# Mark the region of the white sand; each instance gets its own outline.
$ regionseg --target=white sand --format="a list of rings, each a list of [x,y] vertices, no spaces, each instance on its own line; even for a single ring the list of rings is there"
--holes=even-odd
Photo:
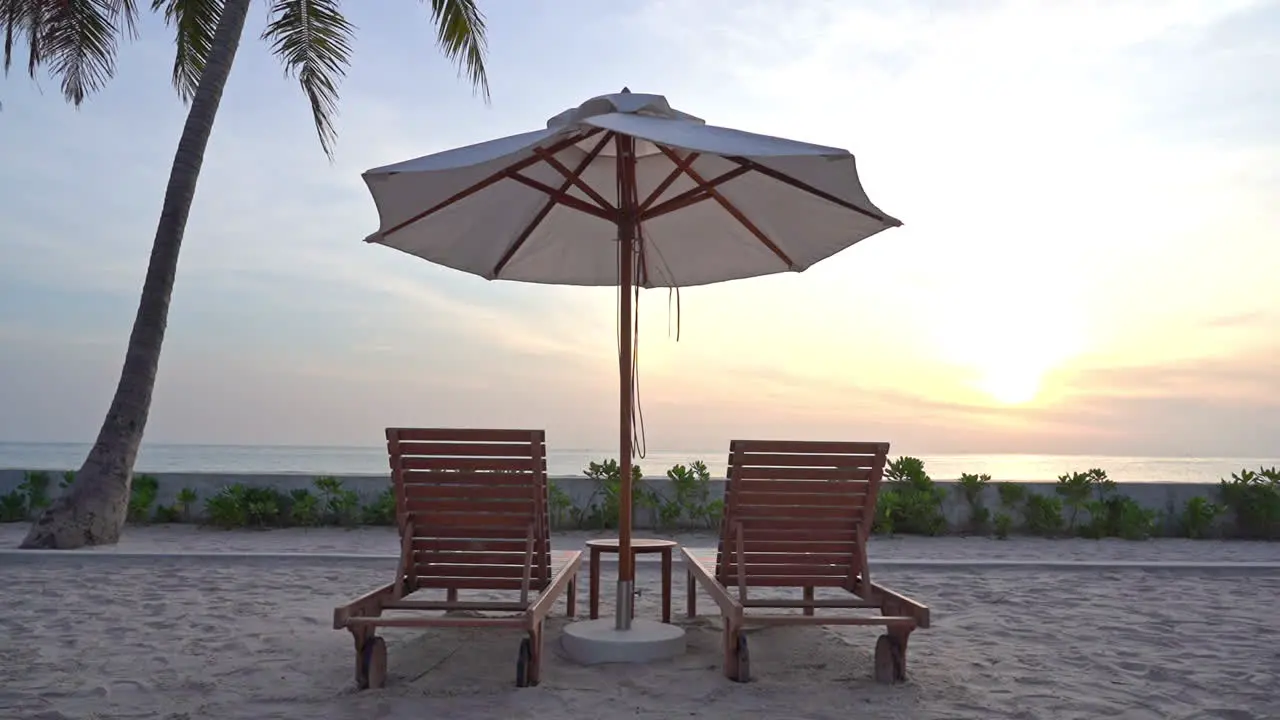
[[[1241,571],[989,569],[885,569],[876,578],[933,606],[935,626],[912,635],[909,684],[887,688],[870,680],[874,629],[774,628],[752,632],[753,683],[738,686],[720,675],[719,635],[712,617],[689,623],[690,652],[676,661],[645,666],[578,667],[559,656],[552,627],[542,686],[521,690],[513,687],[517,632],[447,629],[427,631],[388,629],[390,680],[386,690],[354,692],[350,634],[331,629],[331,608],[390,578],[385,562],[124,556],[118,552],[93,555],[0,555],[0,718],[293,718],[313,720],[384,718],[658,718],[744,716],[771,718],[1280,718],[1280,570]],[[1007,541],[876,541],[875,557],[1001,552],[1028,559],[1104,552],[1199,561],[1276,559],[1274,544],[1149,542],[1145,544]],[[238,546],[259,552],[326,548],[331,552],[385,552],[394,534],[370,531],[231,533],[155,528],[131,531],[122,550],[167,550],[189,542],[203,551]],[[657,616],[657,567],[641,565],[639,613]],[[0,547],[13,545],[22,528],[3,527]],[[677,575],[675,608],[683,609],[683,578]],[[714,605],[704,595],[699,608],[714,615]],[[584,581],[578,611],[586,612]]]

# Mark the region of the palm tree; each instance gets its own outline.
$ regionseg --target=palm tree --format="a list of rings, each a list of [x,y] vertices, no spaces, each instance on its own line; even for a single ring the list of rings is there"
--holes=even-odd
[[[172,83],[190,107],[174,158],[147,271],[118,386],[96,440],[70,488],[53,503],[32,526],[20,547],[61,549],[117,542],[126,517],[133,468],[143,436],[158,368],[180,248],[209,137],[241,39],[252,0],[151,0],[151,10],[161,13],[178,38]],[[9,71],[16,41],[26,42],[28,74],[45,67],[59,80],[65,99],[77,106],[114,75],[118,39],[136,35],[137,0],[0,0],[0,33],[4,39],[4,68]],[[338,84],[349,64],[354,28],[341,14],[340,0],[269,0],[269,20],[261,35],[299,83],[310,104],[322,149],[331,158],[336,137],[332,122],[338,95]],[[429,0],[438,47],[488,100],[484,19],[473,0]]]

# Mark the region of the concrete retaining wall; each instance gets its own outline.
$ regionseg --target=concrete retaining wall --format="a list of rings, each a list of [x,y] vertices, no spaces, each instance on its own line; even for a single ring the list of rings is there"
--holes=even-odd
[[[199,497],[198,508],[202,513],[205,500],[226,486],[239,483],[249,486],[269,486],[285,492],[299,488],[312,488],[316,476],[304,474],[228,474],[206,473],[155,473],[159,486],[158,505],[174,504],[178,492],[186,488],[194,489]],[[1117,491],[1129,496],[1146,508],[1158,511],[1167,517],[1179,514],[1189,499],[1196,496],[1205,496],[1216,502],[1218,498],[1218,483],[1117,483]],[[571,498],[577,508],[587,507],[597,487],[594,481],[581,476],[560,476],[551,478],[552,483]],[[388,475],[351,475],[338,477],[346,487],[356,491],[367,504],[388,486]],[[943,509],[951,527],[961,526],[967,519],[967,506],[956,490],[957,483],[953,481],[938,481],[946,491]],[[0,495],[14,491],[23,480],[23,470],[0,469]],[[672,483],[664,476],[646,478],[644,482],[661,495],[669,496]],[[1054,482],[1022,482],[1032,493],[1053,494]],[[723,499],[725,480],[713,479],[710,484],[710,499]],[[652,519],[647,511],[637,510],[634,526],[642,528],[652,527]],[[988,486],[984,504],[994,510],[999,506],[996,488]],[[56,495],[61,473],[51,473],[51,494]]]

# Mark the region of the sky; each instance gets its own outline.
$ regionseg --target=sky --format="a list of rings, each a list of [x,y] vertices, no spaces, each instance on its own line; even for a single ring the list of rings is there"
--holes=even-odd
[[[419,2],[345,4],[359,32],[352,69],[343,83],[335,160],[323,156],[304,98],[259,38],[267,5],[255,7],[209,145],[184,244],[147,436],[150,443],[378,445],[385,426],[538,427],[554,448],[615,447],[618,393],[614,292],[485,281],[362,240],[378,223],[361,171],[445,149],[545,126],[546,119],[595,95],[630,89],[665,95],[673,106],[718,125],[850,149],[872,202],[904,222],[804,271],[680,291],[679,340],[667,290],[640,295],[640,395],[650,451],[722,449],[732,437],[888,440],[896,453],[1038,453],[1223,457],[1280,457],[1280,33],[1280,2],[1259,0],[953,0],[672,0],[481,2],[489,24],[491,103],[477,97],[435,49],[427,9]],[[0,441],[91,442],[114,390],[185,108],[169,83],[173,35],[152,18],[122,50],[116,79],[76,111],[62,100],[56,81],[13,72],[0,86]]]

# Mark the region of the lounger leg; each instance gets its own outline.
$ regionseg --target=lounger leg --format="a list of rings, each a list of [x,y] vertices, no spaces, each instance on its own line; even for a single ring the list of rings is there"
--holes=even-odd
[[[566,592],[566,616],[570,618],[576,617],[577,581],[577,577],[575,576],[568,581]]]
[[[737,682],[746,683],[750,678],[750,671],[749,656],[746,637],[743,631],[741,618],[735,618],[725,615],[723,619],[724,629],[723,637],[724,649],[724,669],[726,677]]]
[[[448,588],[447,591],[447,598],[446,598],[448,602],[458,602],[458,590],[455,588]]]
[[[529,668],[529,676],[530,686],[536,686],[540,681],[541,662],[543,655],[543,623],[539,621],[529,633],[529,637],[532,651],[531,660]]]
[[[364,661],[364,645],[366,640],[370,634],[368,628],[362,626],[349,628],[354,640],[355,660],[355,681],[357,688],[362,690],[368,688],[368,677],[367,668]]]
[[[889,634],[895,641],[895,661],[896,673],[895,682],[904,682],[907,678],[907,654],[908,640],[913,628],[907,627],[905,628],[894,628],[890,629]]]
[[[687,617],[694,618],[697,616],[697,601],[696,597],[697,589],[697,584],[693,571],[687,571],[687,581],[688,585],[687,602]]]
[[[387,675],[387,648],[384,640],[377,636],[372,628],[364,627],[350,628],[355,644],[355,682],[358,690],[384,688]]]
[[[815,616],[815,610],[812,604],[815,598],[815,591],[813,586],[806,586],[803,590],[804,595],[803,596],[805,602],[811,604],[803,609],[803,615],[808,616]]]

